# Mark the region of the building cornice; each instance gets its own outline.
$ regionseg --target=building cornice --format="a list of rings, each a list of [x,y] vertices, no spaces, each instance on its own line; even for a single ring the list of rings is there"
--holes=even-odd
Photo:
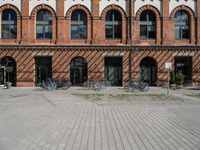
[[[44,50],[63,51],[73,51],[82,50],[103,51],[109,50],[107,51],[130,51],[132,48],[133,52],[135,50],[139,50],[139,51],[144,50],[148,50],[167,51],[174,51],[178,50],[187,51],[191,50],[200,51],[200,45],[180,46],[147,46],[135,45],[137,46],[123,45],[101,45],[0,45],[0,51],[7,50],[23,50],[40,51]]]

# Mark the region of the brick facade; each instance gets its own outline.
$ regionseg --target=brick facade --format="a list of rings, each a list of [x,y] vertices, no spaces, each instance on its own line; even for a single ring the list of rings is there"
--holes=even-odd
[[[163,11],[161,13],[158,9],[151,5],[142,6],[134,15],[135,4],[135,0],[127,0],[127,11],[123,10],[123,8],[115,4],[109,5],[100,14],[99,5],[100,0],[91,0],[91,11],[80,3],[69,8],[65,14],[64,8],[64,0],[57,0],[57,11],[47,4],[43,4],[36,6],[29,15],[29,0],[22,0],[22,8],[21,13],[16,7],[11,4],[6,4],[0,7],[0,17],[4,10],[11,9],[15,11],[17,15],[17,38],[12,40],[6,39],[0,39],[0,59],[9,56],[15,59],[17,68],[17,86],[35,86],[35,56],[52,56],[52,77],[57,77],[69,79],[70,77],[70,63],[73,58],[79,56],[85,58],[88,64],[88,79],[98,78],[101,79],[105,79],[105,69],[104,58],[107,56],[121,56],[123,59],[122,71],[123,81],[131,79],[140,79],[140,64],[143,58],[148,57],[154,59],[157,65],[157,80],[166,80],[167,73],[163,66],[165,62],[174,62],[174,56],[188,56],[192,57],[192,81],[200,81],[200,19],[200,2],[197,0],[196,5],[197,5],[196,14],[188,7],[184,5],[177,6],[170,14],[169,11],[169,0],[163,0],[161,6]],[[116,10],[120,12],[122,17],[122,39],[105,39],[105,19],[106,13],[110,10]],[[36,39],[36,16],[38,11],[43,9],[50,10],[52,17],[52,39],[46,40],[40,40]],[[140,15],[145,10],[150,10],[156,15],[156,40],[140,40]],[[78,9],[83,10],[87,16],[87,39],[71,39],[71,15],[73,11]],[[174,35],[174,16],[178,10],[183,10],[189,15],[190,21],[190,40],[175,40]],[[134,51],[130,52],[132,48]]]

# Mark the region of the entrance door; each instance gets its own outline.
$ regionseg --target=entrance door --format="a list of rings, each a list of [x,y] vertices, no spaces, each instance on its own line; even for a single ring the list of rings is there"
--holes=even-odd
[[[52,57],[35,57],[36,65],[36,83],[42,83],[40,82],[45,81],[49,78],[52,78]]]
[[[0,68],[0,85],[4,85],[4,68]]]
[[[150,85],[155,85],[156,81],[156,65],[155,61],[151,58],[145,57],[147,58],[144,58],[141,62],[140,66],[141,70],[140,69],[141,77],[141,81],[142,81],[149,84]]]
[[[0,80],[1,84],[2,82],[4,83],[8,81],[12,83],[12,86],[16,86],[16,61],[11,57],[6,57],[2,58],[1,62],[1,66],[3,66],[7,69],[6,70],[2,69],[4,68],[0,69]],[[4,76],[5,74],[5,78]]]
[[[122,57],[105,57],[105,77],[107,81],[110,81],[112,86],[122,86]]]
[[[72,83],[72,84],[78,86],[83,85],[84,82],[87,81],[87,63],[85,59],[81,57],[77,57],[73,59],[72,60],[70,66],[70,79]]]
[[[181,71],[182,71],[182,72],[184,76],[184,80],[186,83],[191,81],[192,79],[192,57],[176,57],[175,60],[175,70],[176,72]]]

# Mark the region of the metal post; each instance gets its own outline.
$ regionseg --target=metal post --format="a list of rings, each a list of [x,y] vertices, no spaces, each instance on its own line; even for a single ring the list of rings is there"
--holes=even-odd
[[[168,79],[167,84],[167,95],[169,95],[169,87],[170,75],[170,70],[168,68],[168,74],[167,81]]]

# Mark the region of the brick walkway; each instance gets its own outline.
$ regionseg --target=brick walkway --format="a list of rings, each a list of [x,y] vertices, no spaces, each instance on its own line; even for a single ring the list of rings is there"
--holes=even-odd
[[[94,100],[71,94],[63,91],[47,92],[34,92],[28,89],[27,92],[19,91],[15,90],[9,95],[5,92],[0,91],[0,150],[159,150],[163,149],[176,150],[200,150],[200,101],[179,99],[175,100],[164,100],[145,97],[135,96],[128,100],[121,100],[116,98],[104,97],[99,100]]]

